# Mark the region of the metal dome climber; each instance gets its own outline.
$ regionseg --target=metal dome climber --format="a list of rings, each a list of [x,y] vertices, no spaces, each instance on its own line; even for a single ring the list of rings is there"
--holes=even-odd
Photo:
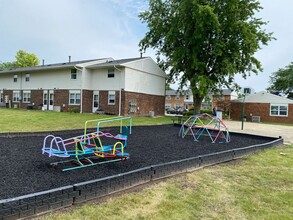
[[[186,135],[192,135],[195,141],[198,141],[202,135],[208,136],[211,140],[212,143],[218,142],[219,143],[226,143],[230,142],[230,137],[228,129],[222,120],[217,117],[204,113],[205,114],[194,115],[188,118],[182,125],[179,132],[179,137],[180,135],[183,139]]]

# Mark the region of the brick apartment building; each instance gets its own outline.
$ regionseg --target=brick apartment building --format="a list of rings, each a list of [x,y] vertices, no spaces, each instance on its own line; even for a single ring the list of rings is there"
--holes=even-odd
[[[99,110],[116,115],[147,115],[151,112],[156,115],[164,115],[165,85],[166,75],[152,59],[148,57],[141,57],[139,58],[133,58],[116,60],[109,58],[71,62],[43,65],[32,67],[11,69],[0,71],[0,105],[15,108],[28,108],[59,111],[66,111],[74,109],[78,112],[95,112]]]

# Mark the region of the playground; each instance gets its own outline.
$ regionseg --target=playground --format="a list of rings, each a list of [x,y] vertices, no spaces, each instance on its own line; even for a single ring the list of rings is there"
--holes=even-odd
[[[56,188],[82,182],[101,178],[126,172],[149,166],[202,155],[217,152],[259,144],[266,143],[276,139],[274,138],[235,133],[229,133],[229,142],[217,142],[211,143],[211,138],[207,135],[202,135],[198,141],[195,141],[193,135],[187,135],[183,138],[178,135],[180,127],[169,125],[160,125],[156,126],[129,126],[127,138],[127,146],[124,152],[120,149],[116,155],[111,147],[111,158],[101,158],[103,163],[96,163],[91,166],[86,166],[81,169],[71,169],[64,172],[63,163],[59,165],[60,157],[48,156],[49,152],[42,154],[42,144],[44,149],[48,151],[47,144],[44,148],[45,137],[49,135],[61,138],[57,140],[72,140],[77,139],[71,137],[80,137],[80,140],[86,141],[81,138],[90,137],[84,134],[90,134],[101,135],[100,130],[93,129],[83,130],[64,131],[49,133],[34,133],[22,135],[20,134],[0,137],[0,146],[2,154],[0,156],[0,164],[2,168],[0,172],[1,177],[0,188],[1,186],[0,199],[5,199]],[[120,125],[113,127],[107,127],[102,130],[103,134],[112,134],[116,141],[125,141],[125,137],[117,137],[116,135],[122,133]],[[83,166],[79,164],[73,164],[69,161],[69,165],[73,168]],[[118,156],[120,152],[128,154],[122,158]],[[114,159],[119,161],[111,161],[114,154]],[[74,153],[74,161],[76,158],[76,153]],[[64,150],[61,154],[65,155]]]

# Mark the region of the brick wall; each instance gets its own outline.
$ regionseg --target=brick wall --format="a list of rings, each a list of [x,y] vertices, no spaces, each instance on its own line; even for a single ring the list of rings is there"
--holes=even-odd
[[[164,105],[165,97],[161,96],[145,94],[130,92],[121,91],[121,115],[145,116],[149,115],[149,111],[153,111],[155,115],[164,115]],[[54,90],[54,106],[60,106],[60,111],[70,111],[73,107],[78,113],[80,110],[80,105],[69,105],[69,90],[56,89],[58,90]],[[108,91],[99,91],[99,104],[101,109],[106,113],[115,115],[119,115],[119,98],[120,92],[118,91],[115,92],[115,104],[108,104]],[[13,104],[17,104],[19,108],[25,108],[33,103],[35,104],[33,109],[41,109],[43,102],[43,90],[31,90],[31,103],[23,103],[19,102],[15,103],[12,102],[12,108]],[[89,90],[83,90],[82,97],[83,108],[83,112],[87,113],[91,113],[93,108],[93,91]],[[3,94],[8,95],[10,100],[12,100],[12,90],[5,90]],[[130,103],[135,103],[135,112],[130,112]]]
[[[31,103],[34,103],[34,109],[41,109],[41,108],[43,104],[43,91],[41,90],[31,90]]]
[[[69,105],[69,90],[65,90],[57,89],[59,90],[54,90],[54,106],[59,106],[61,107],[61,111],[62,111],[66,112],[70,106]]]
[[[164,106],[165,96],[161,96],[145,94],[129,92],[125,92],[122,97],[124,96],[125,101],[122,110],[122,114],[126,115],[143,116],[148,116],[150,111],[153,111],[155,115],[164,115],[165,108]],[[130,103],[135,103],[136,105],[136,112],[131,112],[130,109],[131,108]]]
[[[179,98],[180,99],[176,99],[177,96],[175,95],[170,95],[171,100],[170,98],[170,100],[167,99],[167,95],[166,94],[165,100],[165,104],[170,104],[171,106],[171,108],[176,108],[176,105],[181,105],[179,106],[184,107],[184,97],[185,97],[184,95],[180,95]]]
[[[82,111],[87,113],[91,113],[93,109],[93,91],[89,90],[83,90],[82,95]]]
[[[288,107],[288,117],[278,116],[270,116],[270,104],[268,103],[245,103],[245,112],[246,120],[251,122],[251,118],[250,114],[252,114],[252,116],[260,116],[261,118],[261,122],[268,122],[285,123],[289,123],[293,124],[293,104],[289,104]],[[232,120],[241,120],[242,112],[242,103],[236,103],[232,102],[231,105],[231,111],[230,116]]]
[[[22,108],[26,109],[28,105],[29,106],[33,105],[33,108],[36,109],[41,109],[41,107],[43,103],[43,91],[41,90],[31,90],[31,101],[28,103],[24,103],[21,101],[17,102],[13,102],[13,90],[4,90],[3,95],[4,98],[7,94],[8,96],[8,98],[11,102],[11,106],[13,109],[14,105],[17,105],[18,108]],[[23,97],[23,91],[17,90],[21,92],[20,93],[21,97]]]
[[[119,113],[119,91],[116,91],[115,94],[115,104],[108,104],[108,91],[99,91],[99,95],[100,109],[102,109],[105,113],[118,115]]]
[[[230,110],[231,104],[231,96],[229,95],[226,95],[222,96],[213,96],[212,99],[212,107],[217,107],[218,110],[225,111],[225,112]]]

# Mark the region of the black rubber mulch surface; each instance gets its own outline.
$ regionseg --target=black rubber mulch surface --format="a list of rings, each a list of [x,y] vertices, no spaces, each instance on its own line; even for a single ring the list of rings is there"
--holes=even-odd
[[[274,138],[253,136],[240,134],[231,133],[231,143],[218,143],[212,144],[209,138],[202,136],[198,142],[194,142],[192,137],[189,136],[183,139],[178,136],[179,127],[171,125],[161,125],[159,126],[142,126],[132,127],[132,133],[128,138],[128,144],[127,151],[130,155],[130,159],[125,162],[120,162],[110,163],[69,171],[63,172],[59,166],[53,168],[49,165],[51,162],[60,160],[62,158],[49,158],[48,156],[42,155],[41,150],[44,137],[48,134],[17,137],[1,137],[0,140],[0,199],[5,199],[42,191],[109,176],[153,165],[177,160],[196,156],[235,148],[239,148],[269,142],[276,139]],[[58,132],[58,136],[65,138],[82,135],[82,131]],[[115,133],[118,128],[113,128],[108,131]]]

